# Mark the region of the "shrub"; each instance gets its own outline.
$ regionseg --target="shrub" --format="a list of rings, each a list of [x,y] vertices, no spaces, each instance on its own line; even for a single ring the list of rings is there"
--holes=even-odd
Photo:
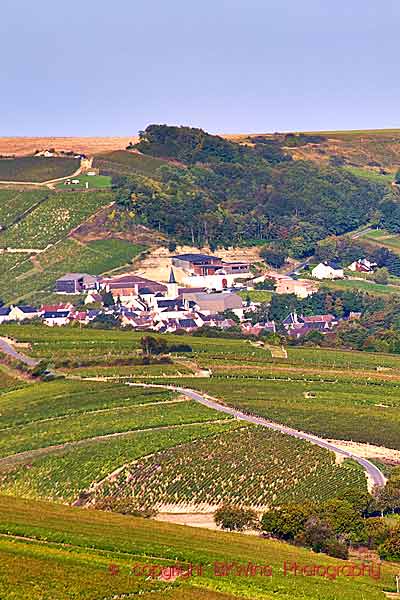
[[[242,531],[245,529],[254,529],[259,527],[259,521],[257,515],[253,510],[229,505],[222,505],[214,514],[215,523],[223,529],[233,531]]]

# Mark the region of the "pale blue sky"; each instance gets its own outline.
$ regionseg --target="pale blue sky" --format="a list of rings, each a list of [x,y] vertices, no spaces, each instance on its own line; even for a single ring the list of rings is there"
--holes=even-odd
[[[184,124],[202,127],[212,132],[245,132],[400,127],[400,4],[399,0],[106,0],[1,0],[0,39],[1,73],[0,135],[132,135],[150,123]]]

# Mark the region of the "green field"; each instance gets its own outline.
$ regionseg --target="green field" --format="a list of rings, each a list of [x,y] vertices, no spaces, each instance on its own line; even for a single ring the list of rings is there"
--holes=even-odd
[[[290,598],[295,600],[357,600],[364,598],[371,600],[384,600],[383,589],[393,591],[396,568],[383,563],[381,580],[368,577],[355,578],[342,576],[337,578],[296,576],[284,573],[284,564],[340,566],[347,563],[279,542],[245,535],[216,532],[95,511],[0,496],[0,583],[4,600],[93,600],[139,596],[145,600],[217,600]],[[192,577],[166,581],[155,578],[133,577],[131,569],[135,565],[186,565],[203,565],[201,576],[195,570]],[[215,562],[242,565],[270,565],[273,576],[245,576],[244,571],[221,577],[215,575]]]
[[[364,234],[363,233],[362,239],[374,244],[385,247],[391,250],[396,253],[400,254],[400,236],[397,234],[388,232],[384,230],[375,230],[377,229],[368,231]]]
[[[388,284],[385,285],[376,283],[372,281],[357,279],[359,280],[349,279],[338,280],[333,281],[323,280],[323,286],[335,290],[358,290],[367,292],[376,295],[400,294],[400,286]]]
[[[157,176],[157,169],[161,166],[168,164],[167,161],[137,153],[120,150],[95,156],[93,166],[100,169],[101,173],[113,175],[128,175],[133,173],[137,173],[151,177]]]
[[[262,303],[270,301],[272,296],[272,292],[267,290],[250,290],[248,291],[239,291],[238,294],[239,295],[245,300],[249,297],[254,302],[258,302]]]
[[[75,178],[79,180],[79,184],[75,184],[67,185],[63,182],[57,185],[58,189],[68,190],[91,189],[98,189],[107,188],[111,187],[111,177],[103,175],[95,175],[91,176],[87,175],[80,175]],[[86,183],[88,185],[86,188]]]
[[[163,378],[163,382],[177,382],[181,385],[204,391],[237,407],[295,427],[330,438],[360,441],[400,449],[399,429],[400,425],[400,356],[374,353],[305,348],[288,348],[288,358],[272,358],[270,350],[254,347],[245,340],[213,339],[168,335],[164,337],[168,342],[187,343],[194,349],[189,358],[203,368],[210,368],[213,376],[209,379],[185,376],[174,379],[174,374]],[[60,367],[78,375],[80,366],[88,368],[91,375],[102,373],[102,369],[123,366],[122,376],[126,376],[130,361],[137,360],[141,333],[125,331],[97,331],[86,329],[64,329],[62,338],[57,332],[45,327],[1,325],[0,333],[31,343],[30,355],[44,357]],[[131,374],[137,380],[149,381],[154,371],[152,365],[147,374],[144,370]],[[154,383],[160,383],[155,376]]]
[[[80,159],[70,158],[20,157],[12,159],[0,159],[0,180],[5,181],[32,182],[43,182],[71,175],[78,170],[80,163]]]
[[[393,173],[386,174],[382,174],[377,171],[365,168],[360,167],[346,166],[345,168],[356,176],[363,177],[372,181],[379,183],[384,183],[391,184],[395,178]]]

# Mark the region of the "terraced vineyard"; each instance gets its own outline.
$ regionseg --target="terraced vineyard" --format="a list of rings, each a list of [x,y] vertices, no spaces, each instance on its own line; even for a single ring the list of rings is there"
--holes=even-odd
[[[262,509],[272,505],[288,502],[309,500],[322,501],[350,489],[366,490],[366,480],[362,469],[350,460],[339,466],[331,452],[285,435],[267,430],[263,427],[250,426],[216,435],[212,438],[193,442],[163,451],[129,465],[115,478],[105,482],[95,496],[133,497],[143,505],[165,510],[165,506],[178,506],[186,512],[199,510],[206,511],[225,502]]]

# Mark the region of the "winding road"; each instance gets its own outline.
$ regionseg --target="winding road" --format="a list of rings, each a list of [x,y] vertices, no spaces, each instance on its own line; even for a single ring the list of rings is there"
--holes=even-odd
[[[383,473],[371,462],[337,446],[333,443],[326,440],[315,435],[297,430],[285,425],[270,421],[262,417],[246,413],[234,408],[221,403],[214,399],[191,389],[181,387],[172,385],[154,384],[126,382],[126,385],[134,387],[157,388],[172,390],[182,394],[211,409],[230,415],[234,418],[265,427],[272,430],[309,442],[331,451],[346,458],[352,459],[362,466],[371,484],[381,487],[385,487],[386,479]],[[39,362],[16,351],[6,338],[0,338],[0,351],[30,366],[34,366]]]
[[[8,355],[12,358],[21,362],[28,366],[33,367],[37,365],[39,361],[20,353],[11,345],[9,341],[5,338],[0,337],[0,351]]]
[[[276,423],[255,415],[247,414],[235,408],[224,405],[214,399],[210,398],[191,389],[170,385],[135,383],[130,383],[126,384],[130,386],[149,387],[155,387],[172,390],[184,394],[194,400],[212,409],[228,414],[237,419],[268,428],[296,438],[304,440],[331,451],[344,457],[352,459],[362,466],[372,484],[380,487],[384,487],[386,483],[386,479],[383,473],[373,463],[368,460],[343,449],[328,441],[315,435],[306,433],[292,428],[285,425]]]

